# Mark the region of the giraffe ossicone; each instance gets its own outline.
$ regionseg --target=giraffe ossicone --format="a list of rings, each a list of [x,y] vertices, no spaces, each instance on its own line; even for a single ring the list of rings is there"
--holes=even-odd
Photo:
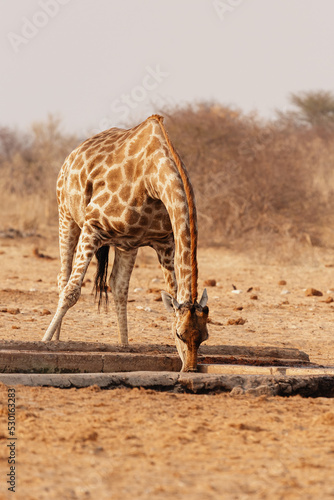
[[[59,298],[57,310],[42,340],[59,339],[62,320],[68,309],[76,303],[80,296],[82,283],[91,259],[96,255],[98,262],[95,285],[102,299],[107,286],[109,247],[113,246],[115,250],[114,262],[109,281],[115,304],[118,324],[118,341],[124,345],[128,345],[127,304],[129,284],[139,246],[149,246],[155,249],[164,275],[167,290],[161,294],[166,308],[174,313],[173,331],[178,352],[181,358],[183,371],[196,371],[198,346],[208,338],[207,324],[208,320],[207,290],[197,302],[198,269],[197,264],[197,223],[194,193],[185,167],[170,140],[160,115],[153,115],[137,126],[128,130],[113,128],[98,134],[82,143],[66,159],[60,171],[57,182],[57,195],[59,215],[59,240],[61,268],[58,278]]]

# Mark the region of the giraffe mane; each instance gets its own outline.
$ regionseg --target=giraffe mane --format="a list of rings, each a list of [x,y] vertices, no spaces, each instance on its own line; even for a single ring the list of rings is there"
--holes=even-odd
[[[176,165],[184,187],[189,211],[190,236],[191,256],[191,268],[192,272],[191,277],[191,293],[193,303],[197,300],[198,293],[197,288],[198,278],[197,253],[197,233],[196,218],[197,220],[196,209],[194,199],[194,193],[187,174],[180,158],[171,141],[163,123],[164,117],[157,114],[155,114],[148,118],[157,120],[159,124],[173,158]]]

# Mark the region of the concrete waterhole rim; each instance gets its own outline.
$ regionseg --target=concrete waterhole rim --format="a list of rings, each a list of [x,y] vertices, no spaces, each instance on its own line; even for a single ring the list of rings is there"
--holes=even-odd
[[[90,342],[40,342],[0,341],[0,382],[8,386],[22,385],[67,388],[80,388],[95,385],[103,389],[112,389],[122,387],[132,388],[137,387],[159,391],[184,392],[198,394],[213,394],[219,392],[227,392],[234,396],[248,395],[287,396],[300,395],[306,397],[334,397],[334,367],[324,367],[310,363],[307,353],[291,348],[235,346],[201,346],[199,358],[199,373],[180,373],[181,362],[173,345],[157,345],[131,344],[126,347],[110,344],[102,344]]]

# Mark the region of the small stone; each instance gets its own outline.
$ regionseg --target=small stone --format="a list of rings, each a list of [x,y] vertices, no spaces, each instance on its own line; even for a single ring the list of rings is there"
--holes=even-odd
[[[243,310],[243,306],[239,306],[234,308],[235,311],[239,311]]]
[[[43,309],[39,314],[41,315],[39,316],[42,316],[51,315],[51,311],[47,309]]]
[[[229,395],[233,397],[234,396],[239,396],[243,395],[245,391],[244,390],[241,386],[236,386],[230,391]]]
[[[280,280],[278,283],[279,286],[284,286],[288,283],[284,280]]]
[[[258,296],[254,294],[255,295],[251,295],[250,298],[252,300],[258,300]]]
[[[209,317],[207,322],[210,324],[218,326],[223,326],[223,323],[220,322],[212,319],[212,318]]]
[[[320,291],[313,288],[309,288],[305,291],[305,295],[308,296],[323,296],[323,293]]]
[[[233,319],[229,319],[227,323],[227,325],[244,325],[246,321],[246,320],[240,317],[241,318]]]
[[[10,314],[15,315],[20,314],[20,309],[18,308],[7,308],[7,311],[6,312]]]
[[[82,438],[81,437],[82,441],[96,441],[98,437],[98,433],[96,431],[92,431],[85,436],[85,434]]]
[[[215,287],[217,283],[215,279],[208,279],[204,281],[204,286],[213,287]]]
[[[334,299],[331,297],[329,297],[325,299],[324,302],[326,303],[330,303],[334,302]]]

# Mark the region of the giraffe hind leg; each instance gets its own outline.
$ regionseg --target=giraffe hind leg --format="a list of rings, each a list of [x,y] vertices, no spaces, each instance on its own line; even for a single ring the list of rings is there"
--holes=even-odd
[[[138,250],[136,249],[129,251],[123,251],[115,247],[115,257],[112,272],[110,278],[110,286],[113,296],[116,309],[118,326],[118,339],[120,344],[124,345],[128,344],[127,308],[128,291],[130,279],[134,265]]]

